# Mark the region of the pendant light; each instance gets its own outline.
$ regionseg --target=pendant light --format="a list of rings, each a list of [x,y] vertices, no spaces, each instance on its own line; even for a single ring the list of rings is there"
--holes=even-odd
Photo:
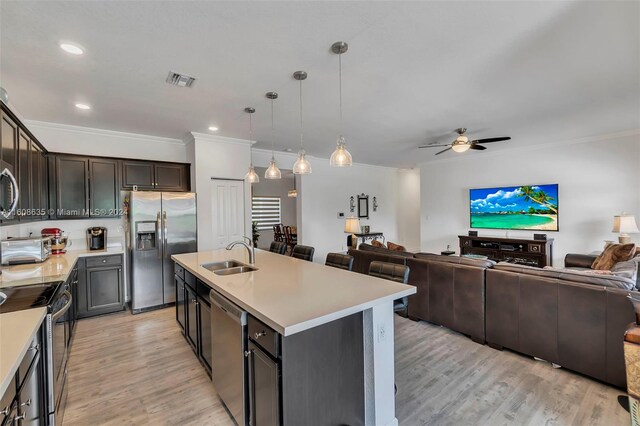
[[[275,137],[274,124],[274,100],[278,98],[278,94],[275,92],[267,92],[266,97],[271,100],[271,122],[272,144],[272,156],[270,164],[265,173],[265,179],[281,179],[281,172],[276,164],[274,152]]]
[[[255,113],[255,109],[251,107],[248,107],[243,110],[249,114],[249,129],[250,151],[250,157],[251,157],[249,170],[248,171],[244,178],[250,184],[259,182],[259,177],[255,170],[255,169],[252,163],[252,147],[253,143],[252,124],[252,114]]]
[[[302,98],[302,81],[307,78],[307,73],[304,71],[296,71],[293,75],[294,79],[299,80],[300,114],[300,150],[298,153],[298,158],[293,167],[293,174],[309,174],[312,172],[311,165],[305,157],[305,151],[303,145],[303,115],[302,111],[303,107]]]
[[[332,52],[338,55],[339,61],[339,99],[340,121],[340,134],[337,141],[336,148],[330,158],[330,165],[334,167],[346,167],[352,165],[352,157],[346,148],[346,141],[342,133],[343,131],[343,119],[342,96],[342,64],[341,57],[348,49],[348,44],[344,42],[336,42],[331,47]]]

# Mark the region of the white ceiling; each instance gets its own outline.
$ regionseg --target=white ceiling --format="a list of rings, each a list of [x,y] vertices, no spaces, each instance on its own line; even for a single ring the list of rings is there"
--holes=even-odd
[[[640,2],[224,2],[26,2],[0,2],[0,82],[21,114],[29,119],[176,138],[181,138],[187,131],[206,132],[209,125],[219,126],[219,135],[248,139],[248,120],[242,108],[254,105],[258,147],[270,148],[270,109],[263,93],[273,89],[281,94],[275,105],[276,149],[298,148],[298,84],[290,75],[297,70],[306,70],[310,77],[304,82],[306,150],[313,156],[328,157],[333,149],[338,131],[337,56],[329,51],[333,41],[348,41],[350,49],[343,57],[345,134],[355,162],[406,167],[432,159],[436,149],[415,149],[422,143],[453,140],[453,129],[465,125],[473,138],[510,135],[513,141],[492,145],[490,149],[504,149],[535,143],[546,143],[640,128]],[[168,86],[164,81],[170,69],[199,78],[191,89]],[[61,41],[74,41],[87,49],[83,57],[72,57],[57,48]],[[87,113],[74,108],[76,102],[87,102],[94,108]],[[464,154],[482,156],[482,151]]]

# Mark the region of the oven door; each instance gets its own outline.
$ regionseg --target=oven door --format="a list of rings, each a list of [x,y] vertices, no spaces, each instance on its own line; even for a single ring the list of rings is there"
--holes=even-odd
[[[71,324],[69,316],[69,311],[73,303],[72,295],[66,290],[55,303],[53,312],[51,318],[50,345],[51,351],[51,361],[50,365],[52,373],[50,377],[53,381],[53,391],[50,397],[50,403],[49,407],[55,407],[56,417],[61,415],[59,408],[63,402],[63,397],[66,393],[64,387],[66,380],[66,365],[68,354],[68,346]]]

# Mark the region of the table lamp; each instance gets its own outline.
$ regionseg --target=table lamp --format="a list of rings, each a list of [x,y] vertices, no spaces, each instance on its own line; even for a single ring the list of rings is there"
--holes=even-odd
[[[631,239],[628,233],[640,233],[634,217],[633,215],[628,215],[624,212],[619,216],[614,216],[614,223],[612,232],[619,233],[619,243],[623,244],[630,243]]]
[[[360,225],[358,217],[347,217],[345,223],[345,227],[344,232],[350,234],[351,240],[351,248],[357,248],[357,238],[354,234],[360,232]]]

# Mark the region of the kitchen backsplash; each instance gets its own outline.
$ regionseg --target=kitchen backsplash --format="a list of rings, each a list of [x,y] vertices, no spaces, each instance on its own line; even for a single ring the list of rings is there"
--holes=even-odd
[[[30,235],[35,236],[40,235],[42,228],[60,228],[69,238],[72,243],[67,250],[82,250],[87,248],[86,236],[87,228],[97,226],[108,228],[107,235],[108,239],[107,244],[110,247],[124,247],[124,241],[125,233],[122,219],[118,218],[112,219],[90,219],[68,220],[54,220],[4,226],[0,227],[0,239],[5,239],[9,237],[26,237]]]

